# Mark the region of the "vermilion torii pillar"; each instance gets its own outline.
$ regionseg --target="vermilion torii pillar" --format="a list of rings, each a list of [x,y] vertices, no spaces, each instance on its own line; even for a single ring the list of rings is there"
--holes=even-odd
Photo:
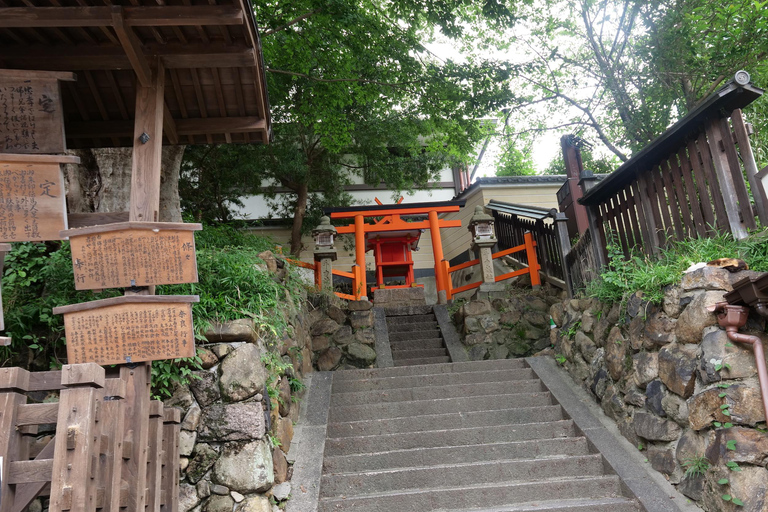
[[[333,219],[353,218],[355,223],[337,228],[338,234],[355,234],[355,253],[358,279],[354,286],[362,290],[355,290],[355,295],[362,298],[367,296],[365,270],[366,234],[430,229],[431,233],[432,245],[435,262],[435,276],[439,302],[446,303],[448,277],[443,263],[444,257],[440,232],[441,228],[463,227],[460,220],[439,220],[439,214],[459,211],[464,205],[464,201],[439,202],[385,205],[380,204],[360,207],[326,208],[323,212]],[[424,216],[428,219],[411,222],[402,219],[403,216]],[[366,223],[364,218],[380,218],[372,223]]]

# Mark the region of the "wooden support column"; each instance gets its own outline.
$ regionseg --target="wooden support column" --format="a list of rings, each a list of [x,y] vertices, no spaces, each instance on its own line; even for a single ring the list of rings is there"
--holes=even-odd
[[[50,512],[75,511],[91,512],[96,510],[95,458],[100,437],[97,421],[105,379],[105,369],[94,362],[74,365],[66,365],[62,368],[61,377],[62,390],[60,395],[59,408],[50,497]]]
[[[20,460],[23,442],[23,434],[16,426],[17,417],[19,406],[25,404],[27,399],[22,392],[29,389],[29,372],[20,368],[5,368],[0,370],[0,457],[2,457],[2,473],[3,477],[0,489],[2,500],[0,504],[0,512],[10,512],[14,503],[15,493],[15,487],[9,484],[10,465],[12,461]]]
[[[734,131],[739,148],[739,153],[745,169],[759,219],[763,226],[768,226],[768,198],[762,184],[757,176],[758,171],[746,126],[740,109],[735,109],[731,116]]]
[[[162,401],[158,400],[154,400],[150,402],[149,423],[149,436],[147,475],[148,496],[146,505],[148,510],[152,510],[159,511],[161,504],[161,482],[162,472],[163,426],[164,406]]]
[[[129,220],[153,222],[158,220],[160,189],[164,102],[164,80],[165,74],[162,64],[158,59],[151,86],[137,85]],[[120,365],[120,378],[126,382],[126,387],[124,439],[131,442],[126,446],[122,470],[123,480],[128,483],[127,512],[145,512],[146,502],[150,396],[151,363],[140,363],[136,365]],[[154,293],[154,286],[136,293],[150,295]],[[125,292],[132,295],[137,292]]]
[[[179,409],[175,408],[164,408],[163,427],[163,462],[161,486],[161,503],[160,512],[178,512],[179,482],[179,440],[181,417]]]
[[[531,284],[533,289],[538,289],[541,285],[540,271],[541,267],[538,261],[535,248],[535,243],[531,232],[525,232],[524,238],[528,263],[528,269],[530,273]]]
[[[573,298],[574,294],[573,284],[570,275],[570,271],[567,260],[567,257],[571,250],[571,246],[567,224],[567,219],[565,213],[558,212],[553,209],[552,212],[557,235],[558,247],[563,273],[563,279],[565,282],[569,298]]]
[[[101,461],[99,479],[99,488],[103,487],[102,512],[119,512],[120,508],[121,488],[122,484],[121,471],[123,460],[123,435],[125,419],[124,404],[125,406],[126,383],[120,378],[111,378],[106,380],[104,393],[105,399],[102,404],[101,419],[102,440],[100,457]]]
[[[748,235],[746,227],[741,221],[737,190],[725,151],[720,146],[731,142],[729,135],[726,140],[721,132],[720,119],[715,119],[706,122],[706,133],[709,147],[725,206],[728,221],[731,232],[736,239],[744,239]],[[751,208],[747,204],[743,211],[751,213]],[[700,151],[706,151],[707,147],[702,147]]]
[[[357,289],[353,290],[353,294],[361,299],[367,300],[366,266],[365,257],[365,245],[364,216],[360,214],[355,216],[355,240],[356,264],[358,267],[358,276]]]
[[[434,210],[430,210],[428,216],[435,266],[434,265],[438,299],[438,303],[443,304],[447,303],[447,296],[443,264],[444,257],[438,218],[438,213]]]

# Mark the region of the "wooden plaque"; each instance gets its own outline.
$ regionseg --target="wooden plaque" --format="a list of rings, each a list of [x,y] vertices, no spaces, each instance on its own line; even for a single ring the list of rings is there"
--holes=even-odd
[[[23,72],[14,70],[0,70],[0,152],[9,153],[63,153],[66,148],[59,79],[74,80],[74,75],[70,73]]]
[[[125,222],[64,231],[60,233],[61,237],[70,239],[76,289],[81,290],[168,284],[192,283],[198,280],[195,252],[194,231],[203,229],[201,224]]]
[[[33,158],[24,159],[0,154],[0,242],[44,241],[60,239],[60,231],[67,228],[66,202],[62,171],[58,162],[46,160],[35,162]]]
[[[198,296],[146,296],[135,295],[113,298],[54,308],[53,313],[64,315],[68,364],[91,362],[104,365],[193,357],[195,353],[191,303],[200,301]]]

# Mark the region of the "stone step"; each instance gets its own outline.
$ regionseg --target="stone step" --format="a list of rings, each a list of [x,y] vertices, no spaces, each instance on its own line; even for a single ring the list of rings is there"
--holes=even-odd
[[[601,476],[603,472],[602,456],[598,454],[544,459],[505,460],[488,462],[471,462],[437,466],[406,468],[401,469],[325,475],[321,481],[321,497],[356,496],[367,494],[397,491],[459,486],[469,481],[475,484],[483,484],[514,482],[532,482],[555,478]]]
[[[505,360],[492,360],[450,363],[439,365],[432,365],[421,367],[416,366],[408,368],[381,368],[350,370],[341,372],[335,372],[333,377],[334,381],[392,377],[397,377],[411,375],[444,374],[451,374],[468,372],[523,368],[528,368],[524,359],[507,359]]]
[[[349,455],[380,452],[392,450],[407,450],[425,448],[463,446],[490,443],[502,443],[545,439],[575,437],[573,420],[559,420],[546,423],[521,423],[511,427],[507,425],[495,426],[482,426],[470,428],[458,428],[430,431],[422,431],[394,434],[326,439],[325,456]]]
[[[456,384],[441,386],[353,392],[333,394],[331,398],[331,407],[350,405],[356,405],[368,403],[386,403],[419,400],[428,400],[458,396],[480,396],[537,392],[545,390],[540,380],[536,379],[499,382],[491,382],[479,384]],[[462,374],[455,374],[454,377]]]
[[[443,357],[422,358],[410,359],[403,359],[393,360],[393,365],[397,367],[412,366],[417,365],[440,364],[449,362],[452,360],[448,355]]]
[[[439,348],[433,348],[410,350],[392,350],[392,356],[395,363],[402,360],[408,360],[428,358],[436,358],[449,356],[447,349],[443,347]]]
[[[351,406],[339,406],[331,408],[329,414],[329,422],[355,421],[415,416],[421,414],[439,414],[458,410],[468,412],[521,407],[544,406],[554,404],[550,392],[538,392],[536,393],[522,393],[503,395],[492,395],[477,397],[456,396],[430,400],[409,401],[390,403],[368,403]]]
[[[429,339],[422,339],[410,341],[390,342],[390,347],[392,351],[407,350],[414,350],[445,347],[442,338],[433,338]]]
[[[481,371],[452,374],[435,374],[420,376],[387,377],[364,379],[353,381],[333,381],[333,394],[352,392],[379,390],[404,389],[430,387],[463,384],[476,384],[494,382],[500,383],[511,381],[535,379],[536,376],[532,369],[524,369]]]
[[[513,429],[513,425],[529,423],[533,417],[539,422],[557,421],[563,419],[562,409],[560,405],[540,406],[467,413],[460,410],[450,413],[375,420],[370,420],[336,423],[329,423],[327,429],[327,438],[353,437],[427,431],[432,430],[442,430],[505,425]]]
[[[640,512],[640,508],[635,501],[625,498],[609,497],[607,498],[539,501],[506,506],[489,508],[453,509],[443,509],[435,512]]]
[[[420,339],[441,338],[441,332],[438,328],[437,330],[421,330],[401,332],[389,332],[389,341],[393,342],[410,341]]]
[[[388,306],[383,308],[387,318],[401,316],[415,316],[434,315],[433,310],[433,306],[429,305],[413,305],[409,306]]]
[[[564,437],[499,443],[479,444],[403,450],[395,450],[372,453],[325,457],[323,465],[325,473],[361,472],[387,468],[397,468],[503,460],[518,458],[537,458],[584,455],[588,454],[588,446],[585,437]]]
[[[395,316],[387,316],[386,319],[388,325],[407,324],[413,323],[430,322],[436,322],[436,316],[432,313],[427,314],[419,315]]]
[[[437,321],[430,322],[420,322],[398,323],[388,323],[388,332],[391,336],[392,333],[407,332],[429,330],[439,330],[439,326]]]
[[[457,487],[436,488],[333,498],[321,498],[318,512],[337,512],[341,511],[370,512],[395,511],[400,512],[419,512],[478,507],[481,503],[484,508],[501,506],[511,503],[533,502],[540,500],[621,497],[619,478],[615,476],[603,476],[602,477],[570,478],[532,482],[517,482],[498,484],[464,485]]]

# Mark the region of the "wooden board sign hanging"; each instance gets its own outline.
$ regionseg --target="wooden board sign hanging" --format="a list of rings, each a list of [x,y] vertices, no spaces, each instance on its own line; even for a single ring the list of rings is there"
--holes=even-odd
[[[60,231],[67,228],[66,202],[62,171],[59,163],[79,163],[79,158],[66,156],[38,155],[16,155],[0,154],[0,242],[46,241],[60,239]]]
[[[199,301],[199,296],[155,296],[133,295],[99,300],[54,308],[54,314],[64,314],[64,320],[68,360],[69,364],[92,362],[102,365],[117,364],[169,359],[193,357],[195,352],[191,304]]]
[[[128,222],[66,230],[59,233],[62,238],[70,238],[76,290],[119,288],[168,284],[193,283],[198,280],[195,250],[194,232],[203,229],[201,224]]]
[[[7,70],[0,70],[0,152],[28,154],[33,153],[62,153],[66,150],[63,116],[59,80],[75,81],[74,73]]]

